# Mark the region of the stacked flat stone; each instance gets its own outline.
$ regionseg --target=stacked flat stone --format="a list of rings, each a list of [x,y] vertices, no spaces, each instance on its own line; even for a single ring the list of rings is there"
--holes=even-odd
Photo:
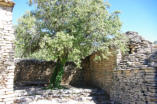
[[[34,87],[30,88],[24,87],[26,88],[18,89],[15,92],[16,100],[15,98],[15,103],[18,104],[37,104],[42,104],[40,103],[43,99],[44,100],[43,104],[45,104],[47,102],[52,102],[47,104],[109,104],[109,101],[105,99],[105,94],[103,90],[97,89],[87,89],[70,87],[69,89],[51,90],[42,90],[42,88],[40,88]]]
[[[51,78],[52,73],[53,73],[56,66],[56,63],[52,61],[39,60],[33,59],[15,59],[15,70],[14,75],[15,73],[14,80],[14,84],[15,86],[38,85],[38,86],[41,85],[41,86],[46,85],[49,83],[49,79]],[[70,84],[75,86],[79,86],[84,84],[83,77],[83,72],[82,70],[77,68],[75,64],[72,62],[67,62],[64,68],[64,73],[62,79],[61,84],[67,85]]]
[[[12,103],[14,98],[13,89],[14,70],[14,52],[13,47],[14,39],[14,32],[12,26],[12,10],[14,3],[10,1],[8,1],[0,0],[0,104],[10,104]]]
[[[143,69],[125,70],[116,70],[114,71],[113,80],[113,84],[111,88],[110,97],[115,103],[116,104],[157,104],[157,98],[156,94],[157,88],[157,68],[150,67],[148,68]]]
[[[152,43],[150,41],[146,40],[142,37],[140,35],[139,36],[137,32],[128,31],[128,32],[125,33],[125,34],[129,39],[129,40],[128,44],[129,50],[128,54],[124,55],[122,58],[120,63],[119,63],[117,68],[115,69],[120,70],[124,70],[133,69],[147,67],[148,65],[148,59],[150,56],[152,52]]]
[[[149,66],[154,67],[156,67],[157,69],[157,45],[153,45],[152,52],[152,53],[149,58],[148,63],[149,61]]]

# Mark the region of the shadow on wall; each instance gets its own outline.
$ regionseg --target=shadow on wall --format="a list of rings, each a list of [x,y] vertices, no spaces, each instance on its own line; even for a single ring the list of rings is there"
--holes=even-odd
[[[85,73],[83,69],[77,69],[75,64],[70,62],[67,63],[65,68],[65,72],[63,76],[62,83],[67,89],[57,90],[45,90],[41,89],[44,88],[44,85],[49,83],[49,80],[48,80],[55,67],[56,63],[55,63],[51,61],[28,60],[21,60],[16,62],[15,77],[14,81],[15,83],[15,87],[14,87],[16,98],[15,103],[23,103],[21,102],[30,103],[27,101],[34,101],[39,97],[46,99],[55,98],[52,100],[56,99],[56,102],[58,99],[61,103],[63,98],[65,102],[67,99],[67,101],[74,100],[77,104],[80,100],[81,102],[88,101],[97,104],[109,104],[108,98],[103,90],[96,88],[98,87],[87,86],[87,85],[84,81],[84,73]],[[28,97],[28,98],[26,97],[27,95]],[[17,98],[19,97],[20,99]]]
[[[110,99],[114,101],[119,102],[123,104],[130,104],[131,101],[132,103],[133,104],[138,103],[146,104],[150,102],[157,103],[157,68],[156,69],[153,67],[157,67],[157,55],[155,48],[153,48],[153,55],[151,48],[152,50],[151,42],[145,40],[141,37],[135,32],[128,32],[127,34],[130,38],[130,43],[133,47],[130,46],[130,54],[126,55],[120,62],[117,67],[117,55],[109,56],[108,60],[104,60],[97,62],[93,61],[95,54],[92,55],[87,58],[83,64],[83,71],[81,70],[77,70],[75,66],[72,65],[74,64],[68,64],[65,68],[65,73],[63,77],[62,83],[64,84],[68,84],[75,85],[82,87],[83,83],[85,85],[94,86],[94,88],[99,88],[104,89],[105,93],[103,97],[105,99]],[[18,84],[24,84],[24,80],[26,85],[30,85],[28,83],[30,80],[33,85],[36,80],[37,84],[41,85],[42,83],[46,83],[50,82],[48,80],[53,72],[55,66],[55,62],[47,62],[35,60],[36,61],[26,60],[25,61],[21,61],[16,65],[15,76],[15,83]],[[101,98],[103,96],[101,96],[97,98]],[[116,66],[116,70],[114,70],[115,68]],[[94,100],[94,96],[92,99]],[[97,101],[96,99],[95,102]]]
[[[104,60],[97,63],[92,60],[95,56],[93,55],[88,59],[84,67],[85,71],[85,80],[87,84],[95,86],[104,89],[106,93],[106,96],[113,101],[115,101],[123,104],[137,104],[141,103],[144,104],[149,101],[150,96],[156,97],[153,94],[150,90],[156,91],[157,87],[153,87],[155,86],[150,83],[152,83],[156,85],[157,81],[156,76],[156,70],[153,65],[150,68],[149,61],[149,56],[152,55],[152,43],[142,38],[137,32],[130,32],[132,31],[126,32],[127,37],[128,36],[129,40],[128,44],[130,49],[128,53],[121,58],[123,59],[119,59],[120,61],[117,67],[117,58],[115,54],[115,56],[111,56],[108,60]]]
[[[157,65],[156,67],[157,61],[157,51],[153,48],[154,51],[149,56],[147,60],[148,60],[148,64],[141,67],[142,66],[135,68],[130,69],[126,70],[115,70],[113,74],[113,84],[111,90],[110,97],[111,95],[111,100],[117,103],[118,102],[120,102],[122,104],[157,104]]]
[[[105,97],[103,98],[109,100],[110,98],[110,89],[112,85],[113,75],[113,70],[116,66],[116,55],[109,56],[108,59],[106,59],[99,61],[94,61],[94,59],[96,55],[97,54],[94,54],[92,55],[85,60],[84,65],[83,67],[85,72],[84,75],[84,79],[87,84],[87,85],[96,87],[97,88],[103,89],[105,93],[104,95]]]
[[[16,60],[15,76],[14,81],[15,87],[18,86],[46,86],[49,82],[49,80],[54,70],[56,63],[52,61],[44,61],[38,60],[31,59],[27,60]],[[70,62],[67,62],[65,68],[64,73],[61,84],[64,85],[69,85],[80,86],[84,85],[83,76],[83,71],[82,73],[81,69],[76,68],[76,65],[74,63]]]
[[[50,79],[50,74],[52,73],[55,66],[55,63],[51,61],[48,62],[44,61],[35,60],[31,59],[32,60],[16,60],[16,66],[14,74],[15,74],[14,82],[15,86],[26,85],[40,85],[47,84],[48,82],[49,77]]]
[[[150,82],[152,86],[152,88],[155,88],[154,92],[153,90],[152,92],[151,90],[150,88],[150,93],[151,91],[152,93],[152,96],[149,97],[151,97],[150,100],[150,101],[155,103],[156,104],[157,104],[157,66],[156,69],[154,77],[155,83],[152,83]]]
[[[154,75],[153,73],[152,76],[154,79],[153,81],[148,80],[149,85],[147,85],[151,87],[148,87],[148,89],[149,93],[146,94],[149,94],[145,96],[149,96],[149,101],[154,103],[157,104],[157,45],[154,45],[152,49],[152,54],[149,58],[148,60],[149,64],[150,67],[154,67],[155,69]]]

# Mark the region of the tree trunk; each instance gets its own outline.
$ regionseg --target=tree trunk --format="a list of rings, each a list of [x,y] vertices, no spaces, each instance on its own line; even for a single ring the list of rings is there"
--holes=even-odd
[[[57,64],[55,68],[54,73],[52,73],[52,75],[50,79],[49,89],[50,87],[50,89],[57,88],[61,88],[60,84],[61,82],[64,71],[64,68],[66,61],[65,59],[62,60],[58,59]]]

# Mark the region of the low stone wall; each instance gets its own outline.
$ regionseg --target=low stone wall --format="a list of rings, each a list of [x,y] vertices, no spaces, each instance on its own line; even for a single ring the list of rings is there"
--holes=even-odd
[[[110,94],[110,99],[117,103],[116,104],[120,103],[121,104],[157,104],[157,69],[153,68],[146,68],[146,69],[128,70],[114,71],[113,83],[112,88]]]
[[[31,60],[16,60],[15,76],[14,80],[15,84],[15,85],[24,84],[24,82],[27,83],[25,82],[29,83],[28,82],[32,84],[34,82],[35,84],[35,82],[39,84],[46,83],[44,84],[48,83],[48,82],[50,78],[51,74],[53,71],[55,67],[55,63],[51,61],[47,62],[48,61]]]
[[[45,61],[29,59],[30,60],[16,60],[15,76],[14,81],[14,82],[16,86],[23,85],[44,85],[49,83],[49,80],[53,72],[56,65],[56,63],[51,61]],[[65,71],[63,76],[61,84],[68,85],[68,84],[75,85],[79,85],[83,84],[83,71],[82,73],[81,69],[77,69],[74,63],[69,63],[71,62],[67,63],[65,67]]]

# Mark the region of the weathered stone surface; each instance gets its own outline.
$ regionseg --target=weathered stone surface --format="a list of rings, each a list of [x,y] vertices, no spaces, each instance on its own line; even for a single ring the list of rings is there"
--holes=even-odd
[[[55,62],[50,62],[34,60],[22,60],[16,63],[16,70],[14,74],[14,44],[14,32],[12,26],[12,10],[14,3],[10,0],[0,0],[0,63],[0,104],[12,104],[14,99],[15,104],[41,104],[45,103],[56,104],[109,104],[155,104],[157,103],[157,46],[139,36],[137,32],[125,32],[129,39],[128,46],[129,46],[129,50],[128,54],[122,55],[119,51],[118,55],[109,56],[107,60],[103,60],[98,62],[93,61],[95,54],[86,59],[83,65],[83,70],[77,70],[73,64],[67,64],[65,68],[65,73],[62,80],[62,84],[81,85],[85,80],[88,85],[91,85],[100,88],[104,90],[88,89],[78,89],[50,90],[43,90],[40,88],[28,88],[16,89],[14,94],[13,86],[16,88],[13,83],[14,75],[15,77],[15,84],[25,83],[27,85],[33,85],[31,84],[41,85],[49,82],[50,75],[52,74],[55,66]],[[108,101],[104,99],[111,99],[112,101]]]
[[[118,102],[122,104],[147,104],[148,101],[150,103],[148,104],[153,104],[157,103],[155,102],[157,90],[157,69],[141,69],[143,70],[138,69],[134,70],[128,70],[114,71],[113,83],[112,88],[110,95],[112,101]],[[152,100],[153,99],[155,100]]]
[[[152,53],[152,44],[151,42],[146,40],[142,37],[140,35],[139,36],[137,32],[136,32],[129,31],[125,33],[125,35],[129,38],[128,47],[129,45],[129,50],[128,54],[125,54],[125,55],[121,57],[116,57],[118,58],[122,58],[118,60],[121,60],[118,65],[115,69],[118,70],[136,69],[142,66],[143,67],[147,67],[148,63],[148,60],[150,56]]]
[[[49,80],[54,70],[56,63],[51,61],[45,61],[29,59],[25,60],[19,59],[17,60],[16,61],[15,76],[14,81],[15,85],[19,86],[20,85],[41,85],[48,84],[49,82]],[[76,68],[76,65],[73,63],[69,63],[71,62],[67,63],[64,69],[64,73],[61,84],[67,85],[71,84],[72,85],[79,86],[83,84],[83,71],[82,73],[81,69]]]
[[[150,56],[148,60],[149,61],[149,65],[153,67],[157,67],[157,47],[155,46],[153,46],[152,50],[152,54]]]
[[[113,104],[119,104],[117,103],[124,104],[154,104],[156,103],[157,83],[157,70],[154,65],[150,64],[152,63],[156,63],[156,57],[155,50],[152,46],[151,42],[145,40],[141,37],[135,32],[128,32],[127,35],[129,36],[130,40],[129,42],[130,48],[129,54],[127,54],[121,58],[122,54],[121,56],[120,52],[118,56],[114,55],[108,57],[108,60],[104,60],[97,62],[93,61],[95,54],[94,54],[89,57],[84,61],[83,68],[85,70],[82,70],[84,74],[83,73],[81,77],[75,77],[77,78],[75,79],[85,78],[80,81],[86,80],[84,81],[89,85],[93,86],[98,87],[104,90],[105,98],[107,99],[111,99],[113,102]],[[16,79],[20,79],[19,81],[23,78],[24,78],[23,80],[31,80],[35,78],[35,79],[40,80],[46,76],[46,71],[49,65],[43,62],[36,61],[35,64],[32,61],[28,60],[23,63],[23,64],[19,62],[19,67],[17,64],[16,74],[15,72],[16,78]],[[90,97],[85,97],[82,91],[78,93],[82,93],[81,95],[75,94],[79,91],[67,91],[63,90],[60,92],[52,92],[55,94],[50,94],[50,97],[51,101],[53,101],[57,104],[57,103],[61,103],[66,104],[67,99],[72,102],[82,101],[81,99],[89,100]],[[36,94],[40,96],[28,96],[27,97],[28,93],[24,93],[23,94],[18,96],[25,96],[25,100],[23,97],[20,97],[15,101],[30,102],[34,101],[32,103],[39,102],[35,99],[39,99],[39,101],[42,101],[42,96],[39,94],[43,92],[37,91]],[[65,70],[65,76],[71,76],[71,73],[75,73],[75,70]],[[70,94],[73,92],[72,96],[76,97],[78,96],[80,97],[76,100],[71,100]],[[63,78],[62,82],[66,83],[70,83],[71,82],[66,79],[68,78]],[[52,66],[49,69],[53,70],[54,66]],[[37,76],[33,74],[33,73],[37,73],[39,74]],[[25,78],[23,76],[25,73],[27,77]],[[84,102],[89,104],[92,102]],[[19,73],[21,73],[21,76],[19,77]],[[43,76],[42,77],[38,76],[39,75]],[[52,99],[51,100],[52,97],[56,99]],[[39,71],[39,69],[41,70],[43,71]],[[78,76],[80,75],[74,74]],[[72,81],[76,82],[76,80]],[[44,95],[44,97],[46,96],[48,95]],[[92,100],[89,101],[93,101],[93,98]],[[19,70],[20,68],[21,72]],[[47,94],[46,91],[45,94]],[[27,63],[32,63],[30,64]],[[40,68],[37,67],[42,67]],[[50,78],[45,78],[48,79]],[[86,96],[88,95],[87,93]]]
[[[13,46],[14,40],[14,32],[12,26],[12,10],[14,3],[10,1],[8,1],[0,0],[0,103],[3,104],[11,104],[13,101],[14,94],[13,89],[14,70],[14,44]]]
[[[116,66],[116,55],[109,56],[108,59],[106,59],[99,61],[94,61],[95,54],[93,54],[84,61],[83,69],[85,70],[84,79],[85,81],[88,85],[104,89],[106,93],[106,97],[108,96],[109,99],[110,88],[112,87],[110,87],[112,84],[113,70]]]
[[[42,90],[42,88],[32,87],[34,88],[28,88],[24,87],[26,88],[18,89],[15,92],[16,99],[15,97],[15,103],[18,104],[25,103],[34,104],[40,104],[40,102],[44,102],[44,104],[47,102],[51,102],[50,104],[53,102],[55,102],[55,104],[110,104],[109,101],[107,101],[105,97],[104,92],[103,90],[93,89],[88,89],[76,88],[70,87],[69,89],[51,90]]]
[[[115,104],[156,104],[157,88],[157,74],[156,63],[157,58],[156,60],[157,53],[156,55],[157,49],[153,47],[152,43],[146,40],[145,40],[135,32],[127,32],[126,34],[129,38],[129,40],[128,45],[130,49],[128,53],[128,54],[123,55],[119,52],[117,56],[118,57],[109,57],[109,59],[108,60],[104,60],[97,63],[92,60],[91,60],[93,56],[90,57],[87,61],[84,67],[84,68],[86,72],[85,76],[85,80],[89,83],[105,90],[106,94],[110,99],[111,100],[115,102]]]

